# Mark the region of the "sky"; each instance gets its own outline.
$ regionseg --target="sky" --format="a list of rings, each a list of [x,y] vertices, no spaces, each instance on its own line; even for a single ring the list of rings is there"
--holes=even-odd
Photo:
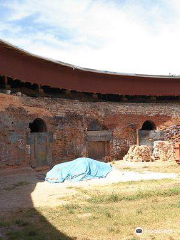
[[[88,68],[102,70],[124,73],[151,74],[166,75],[180,75],[180,0],[0,0],[0,38],[28,51],[35,54],[45,57]]]

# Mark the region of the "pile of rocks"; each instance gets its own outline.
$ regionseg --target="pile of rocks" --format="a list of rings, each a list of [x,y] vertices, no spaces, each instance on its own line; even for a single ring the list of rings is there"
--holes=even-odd
[[[174,144],[172,142],[166,141],[156,141],[154,142],[152,158],[153,160],[170,161],[174,161],[175,159],[175,155]]]
[[[124,157],[123,160],[135,162],[148,162],[152,160],[151,157],[151,150],[149,146],[143,145],[140,146],[134,145],[132,146],[131,146],[128,152]]]
[[[164,131],[165,135],[165,139],[167,139],[169,141],[174,143],[175,144],[176,142],[180,142],[180,125],[173,125],[171,126]]]
[[[136,145],[131,146],[128,152],[124,157],[123,160],[135,162],[141,162],[158,161],[156,160],[165,161],[173,161],[176,159],[175,154],[175,150],[174,145],[172,142],[166,141],[155,141],[153,147],[153,153],[150,147],[145,145],[138,146]]]

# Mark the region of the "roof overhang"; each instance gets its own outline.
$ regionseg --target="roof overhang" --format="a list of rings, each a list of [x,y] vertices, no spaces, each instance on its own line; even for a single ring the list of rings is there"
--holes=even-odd
[[[73,90],[84,92],[100,93],[105,94],[135,95],[162,96],[180,96],[180,77],[176,76],[165,76],[133,74],[113,73],[115,72],[101,71],[84,68],[62,62],[41,57],[30,53],[12,45],[4,41],[0,40],[0,74],[8,76],[23,81],[57,88]]]

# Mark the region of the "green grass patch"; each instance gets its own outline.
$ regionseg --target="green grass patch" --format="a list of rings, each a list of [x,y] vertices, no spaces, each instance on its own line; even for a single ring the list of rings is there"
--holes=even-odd
[[[97,203],[107,203],[125,201],[135,201],[143,199],[148,199],[152,197],[166,197],[178,195],[180,194],[180,187],[176,187],[169,189],[165,190],[147,191],[138,191],[137,193],[128,195],[126,194],[117,193],[117,194],[113,192],[109,194],[101,194],[101,193],[90,195],[92,196],[88,199],[87,200],[88,202]]]
[[[15,222],[16,225],[24,227],[24,226],[28,226],[29,224],[30,223],[21,219],[16,219]]]
[[[81,207],[77,204],[66,204],[62,206],[64,207],[64,208],[68,210],[80,209]]]
[[[5,227],[9,227],[9,223],[5,221],[0,221],[0,228]]]

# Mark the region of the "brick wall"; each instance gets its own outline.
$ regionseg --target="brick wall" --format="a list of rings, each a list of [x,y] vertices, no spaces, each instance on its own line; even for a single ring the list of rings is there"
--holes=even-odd
[[[30,132],[29,123],[37,118],[41,118],[46,122],[48,130],[53,133],[54,139],[52,150],[53,162],[59,162],[71,160],[78,157],[87,155],[87,144],[85,138],[85,133],[91,121],[97,119],[103,126],[112,131],[113,137],[109,144],[109,154],[116,159],[121,159],[128,150],[131,145],[136,143],[136,130],[141,128],[142,124],[147,120],[153,121],[156,125],[158,129],[165,129],[172,125],[180,123],[180,103],[145,103],[89,102],[82,102],[75,100],[56,98],[33,98],[25,96],[19,96],[0,94],[0,166],[9,165],[18,165],[25,166],[29,164],[30,160],[30,148],[28,144],[27,137]]]

